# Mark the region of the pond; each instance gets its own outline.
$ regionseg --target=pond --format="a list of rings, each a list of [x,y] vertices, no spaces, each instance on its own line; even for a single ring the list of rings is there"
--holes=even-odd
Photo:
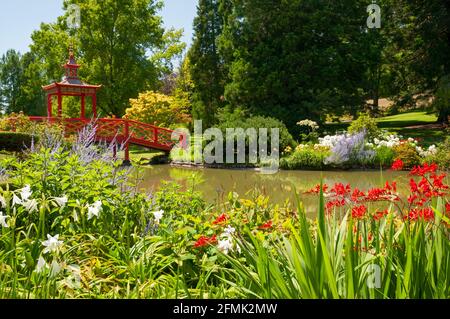
[[[315,213],[317,206],[317,197],[303,193],[319,184],[322,176],[324,184],[332,185],[338,182],[349,183],[354,187],[364,190],[375,187],[383,187],[386,181],[397,181],[400,193],[406,193],[409,179],[408,173],[389,170],[381,172],[377,170],[365,171],[281,171],[272,175],[265,175],[253,170],[211,169],[183,168],[173,167],[169,165],[158,165],[146,168],[142,186],[149,191],[157,190],[162,180],[178,182],[185,189],[194,187],[194,189],[201,192],[206,200],[211,203],[222,203],[227,201],[228,192],[237,192],[241,198],[251,198],[254,191],[269,197],[271,203],[283,205],[288,199],[291,203],[295,203],[295,189],[309,214]]]

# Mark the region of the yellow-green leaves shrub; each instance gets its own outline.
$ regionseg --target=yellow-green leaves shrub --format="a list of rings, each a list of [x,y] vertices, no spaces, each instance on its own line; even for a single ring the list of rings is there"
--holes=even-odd
[[[140,93],[138,99],[130,99],[131,107],[126,110],[125,118],[163,127],[173,127],[178,124],[188,124],[191,120],[188,110],[188,104],[183,102],[183,100],[163,94],[152,91],[149,91],[144,93]]]

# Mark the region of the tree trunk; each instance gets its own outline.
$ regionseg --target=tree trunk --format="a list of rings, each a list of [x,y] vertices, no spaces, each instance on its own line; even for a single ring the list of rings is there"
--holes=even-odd
[[[450,108],[441,108],[439,112],[438,118],[437,122],[440,123],[445,124],[449,124]]]

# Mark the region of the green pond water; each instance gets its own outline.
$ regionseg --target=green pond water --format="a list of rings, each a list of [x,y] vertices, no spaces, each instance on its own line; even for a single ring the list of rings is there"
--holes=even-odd
[[[349,183],[354,187],[364,190],[375,187],[384,186],[386,181],[397,181],[399,193],[406,193],[409,178],[406,172],[386,171],[333,171],[322,172],[318,171],[281,171],[272,175],[265,175],[253,170],[209,169],[185,168],[172,167],[168,165],[157,165],[146,169],[141,186],[148,191],[156,191],[163,180],[176,182],[186,189],[194,187],[194,189],[201,192],[206,200],[211,203],[221,203],[227,201],[228,193],[237,192],[241,198],[252,198],[252,194],[256,191],[269,197],[271,203],[283,205],[288,199],[291,203],[295,203],[295,189],[308,213],[313,215],[317,207],[317,196],[307,195],[303,193],[320,183],[321,176],[325,184],[332,185],[338,182]]]

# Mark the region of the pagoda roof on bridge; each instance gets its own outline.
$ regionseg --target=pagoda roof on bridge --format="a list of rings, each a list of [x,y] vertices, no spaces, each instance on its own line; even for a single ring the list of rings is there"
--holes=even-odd
[[[69,58],[67,62],[63,66],[65,70],[65,75],[60,82],[55,82],[48,85],[41,87],[45,91],[50,91],[57,90],[60,88],[64,88],[65,93],[80,93],[82,89],[88,89],[88,93],[93,90],[94,92],[102,86],[100,85],[92,85],[84,83],[78,76],[78,70],[80,67],[80,65],[76,63],[73,50],[71,47],[69,50]]]

